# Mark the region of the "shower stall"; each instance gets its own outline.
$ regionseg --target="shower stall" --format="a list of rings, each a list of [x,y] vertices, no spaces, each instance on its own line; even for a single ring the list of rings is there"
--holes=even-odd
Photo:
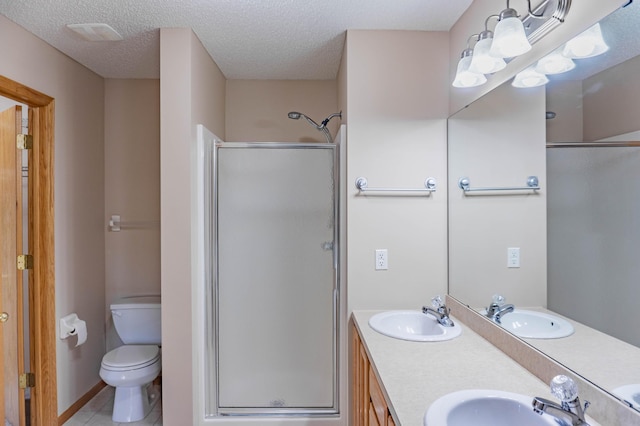
[[[204,322],[203,333],[204,347],[202,361],[205,418],[219,418],[223,416],[330,416],[338,413],[339,300],[338,235],[338,152],[336,144],[300,143],[225,143],[206,136],[207,130],[199,126],[199,159],[202,196],[198,212],[202,228],[200,256]]]

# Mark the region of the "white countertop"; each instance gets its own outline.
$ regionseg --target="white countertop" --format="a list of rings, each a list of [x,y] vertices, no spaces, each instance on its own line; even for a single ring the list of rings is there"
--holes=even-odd
[[[391,413],[397,426],[422,426],[424,415],[430,404],[445,394],[465,389],[489,389],[513,392],[532,396],[538,396],[553,400],[548,385],[544,383],[487,341],[458,321],[462,327],[462,336],[449,341],[437,342],[411,342],[388,337],[378,333],[369,327],[368,321],[371,316],[382,311],[354,311],[352,315],[379,381],[389,403]],[[589,419],[591,426],[599,425]]]

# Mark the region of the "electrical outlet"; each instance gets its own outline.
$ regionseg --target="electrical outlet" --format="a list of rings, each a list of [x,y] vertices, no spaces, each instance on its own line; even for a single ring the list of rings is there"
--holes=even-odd
[[[507,267],[510,268],[519,268],[520,266],[520,248],[508,248],[507,251]]]
[[[388,268],[388,254],[387,249],[376,249],[375,252],[375,269],[378,270],[387,270]]]

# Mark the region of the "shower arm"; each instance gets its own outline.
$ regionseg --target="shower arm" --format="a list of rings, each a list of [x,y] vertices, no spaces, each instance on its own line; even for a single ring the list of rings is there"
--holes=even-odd
[[[333,143],[333,140],[331,135],[329,131],[326,127],[330,120],[335,117],[339,117],[342,118],[342,113],[340,110],[340,112],[332,114],[323,120],[320,127],[317,128],[322,131],[323,131],[327,140],[327,143]]]
[[[332,118],[337,117],[338,117],[342,118],[341,111],[340,112],[331,114],[331,115],[324,119],[321,124],[321,127],[326,127],[326,126]]]

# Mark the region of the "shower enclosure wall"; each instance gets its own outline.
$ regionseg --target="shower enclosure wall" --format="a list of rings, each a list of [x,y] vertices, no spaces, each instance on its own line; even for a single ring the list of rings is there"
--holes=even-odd
[[[199,158],[202,195],[198,213],[202,230],[200,256],[204,319],[203,336],[205,344],[202,362],[205,418],[219,418],[223,416],[332,416],[338,414],[339,295],[338,264],[338,156],[335,144],[243,143],[215,143],[204,127],[199,129]]]

